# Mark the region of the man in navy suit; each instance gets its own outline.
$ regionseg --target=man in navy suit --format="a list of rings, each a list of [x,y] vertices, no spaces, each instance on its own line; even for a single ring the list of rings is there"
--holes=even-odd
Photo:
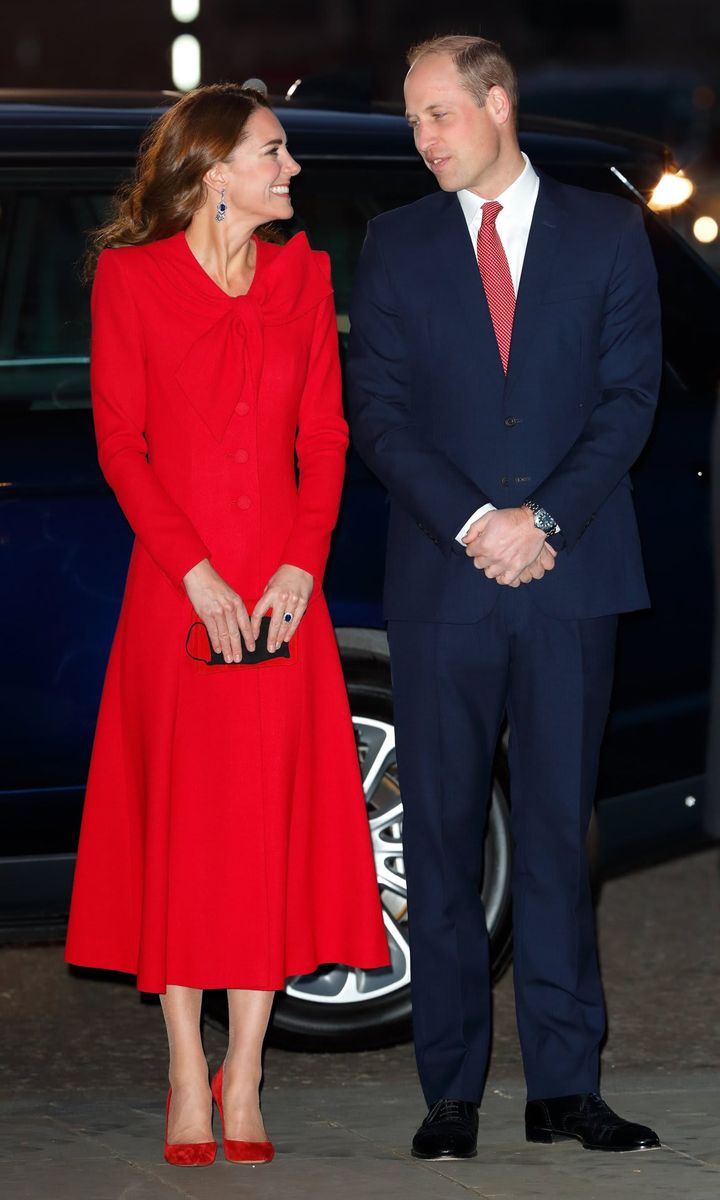
[[[654,1131],[619,1118],[598,1095],[599,1049],[606,1025],[584,848],[612,682],[617,613],[648,606],[629,472],[648,437],[657,399],[661,354],[655,270],[638,205],[558,183],[536,172],[517,144],[517,77],[499,46],[482,38],[435,38],[410,52],[405,104],[418,151],[440,185],[440,192],[371,221],[356,277],[348,367],[351,422],[357,449],[388,490],[391,505],[385,595],[394,689],[409,901],[416,1055],[428,1113],[413,1141],[413,1154],[426,1158],[470,1156],[476,1152],[477,1112],[488,1067],[490,992],[487,934],[480,892],[484,832],[494,754],[503,717],[508,717],[513,839],[514,970],[518,1026],[527,1085],[526,1136],[539,1143],[572,1136],[596,1150],[638,1150],[660,1145]]]

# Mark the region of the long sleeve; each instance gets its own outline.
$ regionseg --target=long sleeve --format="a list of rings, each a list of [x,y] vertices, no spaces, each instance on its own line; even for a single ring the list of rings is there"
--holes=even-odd
[[[550,475],[533,493],[533,497],[556,519],[568,549],[574,545],[598,509],[633,465],[649,436],[654,417],[660,380],[661,356],[660,311],[655,268],[639,210],[629,206],[629,219],[620,237],[614,269],[610,281],[601,332],[599,364],[600,399],[578,440]]]
[[[142,328],[130,288],[125,277],[121,251],[102,252],[99,260],[92,295],[91,385],[93,410],[100,466],[137,538],[175,587],[181,590],[183,576],[210,553],[187,516],[168,494],[153,471],[144,434],[146,411],[146,371]]]
[[[413,420],[409,400],[408,358],[398,308],[393,302],[393,290],[371,222],[357,271],[352,301],[350,351],[348,357],[348,389],[353,439],[362,458],[385,486],[392,499],[404,507],[424,531],[429,532],[447,555],[452,550],[463,554],[465,549],[454,540],[470,514],[490,502],[487,495],[437,448],[430,443]]]
[[[342,408],[342,394],[336,321],[333,297],[329,296],[318,306],[306,380],[300,404],[296,449],[299,471],[299,487],[295,519],[286,543],[281,561],[300,567],[313,575],[316,592],[320,588],[330,547],[331,535],[337,520],[345,470],[345,458],[348,442],[348,431]]]

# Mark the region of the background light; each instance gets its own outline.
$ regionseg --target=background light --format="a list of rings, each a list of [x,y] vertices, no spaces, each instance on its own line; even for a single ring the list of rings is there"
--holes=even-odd
[[[187,91],[198,86],[201,76],[201,67],[200,44],[197,38],[188,34],[178,36],[172,43],[172,74],[174,86],[180,91]]]
[[[693,236],[701,243],[708,244],[714,241],[718,236],[719,229],[717,221],[713,217],[705,215],[696,219],[693,225]]]
[[[648,203],[650,208],[657,211],[677,206],[687,201],[694,189],[692,182],[681,172],[666,172],[656,186]]]
[[[184,23],[188,23],[196,19],[199,14],[200,6],[200,0],[171,0],[171,9],[173,17],[180,22]]]

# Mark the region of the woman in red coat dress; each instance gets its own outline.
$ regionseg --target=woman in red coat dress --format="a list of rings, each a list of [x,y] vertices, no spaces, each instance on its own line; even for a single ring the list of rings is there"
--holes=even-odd
[[[195,1166],[213,1161],[212,1098],[199,1028],[202,988],[228,988],[229,1052],[211,1090],[224,1115],[225,1155],[237,1161],[267,1161],[272,1155],[260,1112],[261,1049],[274,993],[289,975],[304,974],[329,961],[378,968],[388,959],[354,738],[339,659],[321,584],[342,486],[348,432],[342,413],[336,328],[328,259],[298,234],[282,247],[259,239],[254,232],[266,223],[292,217],[289,183],[300,169],[289,153],[282,127],[261,95],[232,85],[217,85],[188,94],[159,120],[141,154],[135,184],[120,202],[116,220],[96,236],[91,381],[100,464],[136,535],[120,618],[108,666],[87,789],[66,951],[70,963],[134,973],[140,990],[160,993],[170,1049],[166,1158]],[[210,667],[189,657],[185,645],[189,626],[198,619],[224,662]],[[241,656],[259,642],[261,617],[269,612],[268,662],[242,665]],[[287,642],[291,657],[272,657]]]

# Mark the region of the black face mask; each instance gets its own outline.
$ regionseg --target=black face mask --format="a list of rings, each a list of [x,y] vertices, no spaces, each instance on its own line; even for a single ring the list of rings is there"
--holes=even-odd
[[[274,653],[267,650],[267,640],[271,619],[268,615],[261,618],[260,631],[255,650],[251,652],[243,645],[241,662],[226,663],[222,652],[216,652],[211,645],[208,633],[204,623],[199,621],[193,622],[188,631],[185,646],[187,654],[195,661],[201,662],[209,666],[239,666],[254,665],[280,659],[290,659],[290,645],[284,641]],[[200,654],[193,653],[190,648],[191,639],[194,643],[193,648],[201,650]],[[192,633],[197,629],[197,634]]]

